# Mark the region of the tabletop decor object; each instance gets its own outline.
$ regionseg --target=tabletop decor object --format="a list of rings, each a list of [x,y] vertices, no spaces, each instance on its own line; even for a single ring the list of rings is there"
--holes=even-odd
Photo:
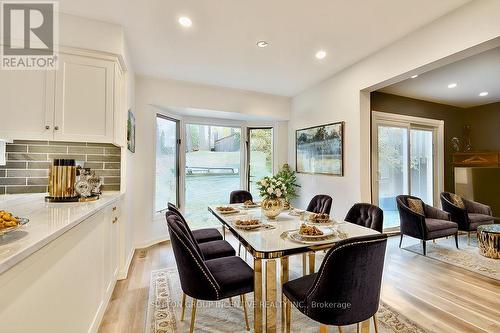
[[[290,201],[298,197],[297,191],[297,187],[301,187],[297,182],[296,172],[290,168],[290,167],[286,162],[279,171],[275,177],[282,178],[286,188],[286,193],[284,199],[284,209],[288,210],[291,208]]]
[[[343,142],[344,122],[340,122],[296,130],[296,170],[298,173],[319,174],[343,176]]]
[[[283,210],[283,200],[285,197],[287,192],[286,185],[283,178],[275,176],[271,177],[265,177],[256,183],[260,194],[263,199],[261,206],[262,213],[269,219],[275,219]]]

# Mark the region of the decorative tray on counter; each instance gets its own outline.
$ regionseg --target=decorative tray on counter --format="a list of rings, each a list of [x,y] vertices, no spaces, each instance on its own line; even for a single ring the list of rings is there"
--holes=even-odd
[[[0,237],[9,233],[15,231],[19,229],[23,226],[27,224],[29,221],[29,219],[25,218],[15,217],[15,218],[18,222],[16,226],[4,228],[0,228]]]
[[[85,202],[89,202],[99,200],[100,196],[96,194],[95,194],[88,197],[78,197],[80,196],[72,197],[65,197],[67,198],[61,197],[55,197],[47,196],[45,197],[45,201],[51,203],[66,203]]]

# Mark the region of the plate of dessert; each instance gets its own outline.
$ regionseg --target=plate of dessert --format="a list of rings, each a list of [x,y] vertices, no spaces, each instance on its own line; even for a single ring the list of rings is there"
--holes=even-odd
[[[219,206],[221,207],[216,207],[217,212],[219,212],[221,214],[232,214],[239,213],[239,210],[231,206]]]
[[[25,218],[15,217],[12,213],[2,210],[0,210],[0,236],[7,234],[20,228],[29,222],[29,219]]]
[[[260,204],[258,203],[256,203],[251,200],[248,200],[243,203],[243,208],[249,209],[247,208],[253,208],[260,207]]]
[[[260,227],[263,225],[260,220],[256,219],[241,220],[239,219],[234,222],[234,225],[238,228],[242,229],[247,230],[255,229]]]
[[[318,227],[313,225],[301,224],[301,225],[298,231],[298,235],[303,238],[306,239],[313,239],[329,237],[334,235],[334,230],[333,230],[329,228],[322,227]]]

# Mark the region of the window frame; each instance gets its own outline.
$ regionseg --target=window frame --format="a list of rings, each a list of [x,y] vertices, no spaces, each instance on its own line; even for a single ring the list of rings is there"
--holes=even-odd
[[[157,197],[156,168],[157,162],[156,158],[158,149],[157,140],[157,119],[159,118],[170,121],[174,122],[176,126],[176,161],[175,165],[176,169],[176,194],[175,205],[180,207],[181,203],[181,193],[180,189],[181,183],[180,177],[181,163],[181,151],[180,147],[182,141],[180,137],[181,135],[180,127],[181,129],[181,120],[162,113],[157,112],[154,119],[155,123],[155,159],[154,163],[155,169],[154,192],[153,211],[154,215],[161,214],[168,209],[167,203],[165,203],[165,207],[163,209],[157,210],[155,206]]]

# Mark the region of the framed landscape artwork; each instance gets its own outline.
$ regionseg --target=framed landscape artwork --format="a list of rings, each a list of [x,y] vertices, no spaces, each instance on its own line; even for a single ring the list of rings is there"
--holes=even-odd
[[[296,131],[296,171],[300,173],[319,174],[343,176],[343,140],[344,122],[334,123],[302,129]]]

